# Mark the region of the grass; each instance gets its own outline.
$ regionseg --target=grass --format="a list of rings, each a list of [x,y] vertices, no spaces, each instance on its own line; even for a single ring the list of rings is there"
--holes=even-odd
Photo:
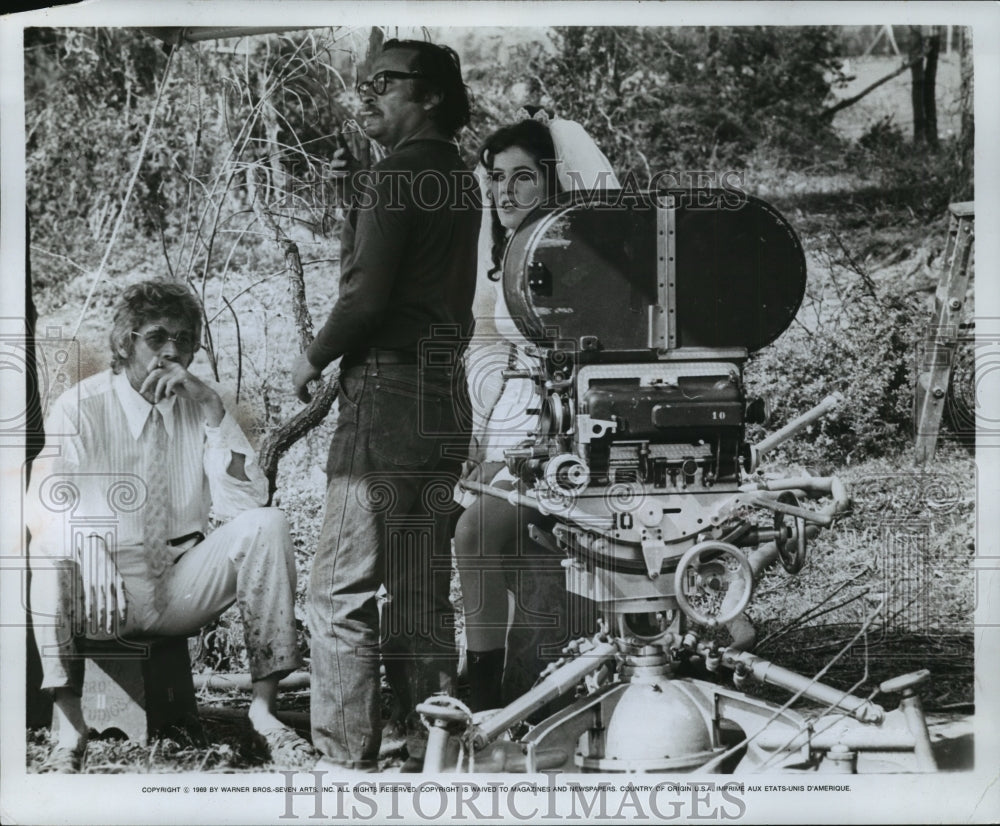
[[[867,689],[888,678],[927,667],[933,676],[922,693],[928,709],[973,702],[974,680],[973,644],[974,574],[970,564],[975,552],[975,476],[972,455],[965,449],[945,440],[930,470],[916,470],[906,454],[862,462],[837,471],[850,489],[854,503],[852,513],[811,542],[806,567],[794,577],[777,566],[764,574],[750,609],[758,631],[758,653],[807,674],[815,673],[848,642],[871,614],[877,614],[864,641],[854,646],[848,656],[834,667],[827,681],[846,689],[862,678]]]
[[[216,772],[261,771],[270,768],[266,757],[255,749],[249,735],[249,728],[232,725],[220,726],[205,722],[203,726],[209,743],[207,747],[190,738],[177,734],[154,739],[150,744],[145,745],[111,736],[89,740],[85,773],[106,774],[165,774],[191,772]],[[29,772],[36,772],[51,748],[51,736],[47,730],[41,729],[28,732],[27,755]]]
[[[98,774],[166,774],[192,772],[225,773],[253,773],[279,770],[286,767],[273,764],[264,749],[257,743],[245,714],[231,715],[229,711],[245,712],[249,702],[248,695],[235,691],[200,690],[198,694],[199,709],[202,729],[201,733],[175,729],[153,738],[145,745],[124,739],[111,730],[88,741],[86,772]],[[304,736],[309,737],[308,727],[301,724],[309,709],[309,691],[305,690],[283,692],[278,703],[279,715],[291,713],[284,719]],[[38,771],[51,748],[52,736],[46,728],[27,732],[27,766],[29,773]],[[390,755],[380,761],[381,772],[399,771],[403,761],[399,755]],[[384,689],[384,700],[387,705],[392,699]]]

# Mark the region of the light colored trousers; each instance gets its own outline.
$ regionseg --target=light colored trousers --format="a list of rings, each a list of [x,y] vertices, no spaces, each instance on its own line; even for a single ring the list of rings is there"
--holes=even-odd
[[[206,539],[185,552],[163,573],[160,587],[165,589],[165,608],[158,612],[154,607],[154,582],[142,546],[119,547],[115,558],[126,589],[128,611],[126,621],[118,630],[117,637],[191,635],[223,613],[235,600],[241,611],[252,680],[276,674],[283,675],[303,665],[296,641],[294,606],[296,576],[293,547],[286,518],[278,508],[259,508],[246,511],[211,533]],[[77,563],[63,556],[62,551],[33,546],[31,550],[31,607],[34,630],[43,668],[42,689],[69,687],[81,692],[83,671],[74,636],[74,616],[82,583]],[[115,634],[86,635],[92,639],[114,639]]]

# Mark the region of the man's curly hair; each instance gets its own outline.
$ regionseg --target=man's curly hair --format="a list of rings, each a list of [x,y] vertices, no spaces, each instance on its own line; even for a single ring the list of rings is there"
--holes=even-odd
[[[160,280],[150,280],[131,285],[124,290],[115,307],[113,326],[110,333],[111,365],[113,373],[119,373],[134,353],[134,338],[132,334],[149,321],[164,318],[179,319],[188,326],[196,341],[200,341],[202,329],[202,306],[195,296],[184,284]]]

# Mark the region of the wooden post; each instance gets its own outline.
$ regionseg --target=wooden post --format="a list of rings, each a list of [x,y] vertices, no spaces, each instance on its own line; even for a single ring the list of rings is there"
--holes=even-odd
[[[960,332],[960,324],[969,281],[969,263],[974,236],[974,206],[972,202],[950,204],[949,235],[942,261],[942,270],[935,297],[935,310],[919,364],[915,397],[916,462],[920,464],[928,462],[934,455],[941,421],[946,403],[950,379]]]

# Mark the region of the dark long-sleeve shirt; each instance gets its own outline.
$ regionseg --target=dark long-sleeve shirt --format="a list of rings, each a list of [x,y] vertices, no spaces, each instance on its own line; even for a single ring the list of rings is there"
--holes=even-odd
[[[355,177],[355,204],[349,212],[341,235],[341,273],[338,298],[328,318],[307,351],[308,360],[320,370],[338,357],[376,347],[417,353],[419,341],[430,336],[435,325],[453,325],[463,337],[471,336],[481,209],[478,185],[473,173],[463,165],[456,146],[443,140],[419,139],[404,143],[367,173]]]

